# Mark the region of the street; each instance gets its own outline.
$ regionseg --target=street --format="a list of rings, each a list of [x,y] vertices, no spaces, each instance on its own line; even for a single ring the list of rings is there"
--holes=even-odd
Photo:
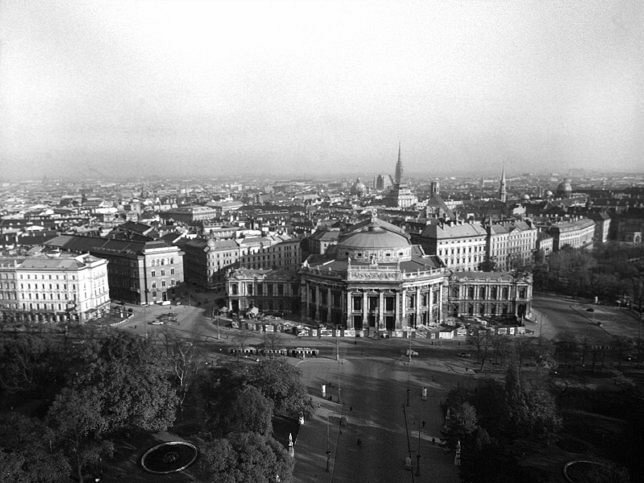
[[[302,370],[304,382],[317,407],[314,416],[302,426],[295,445],[295,480],[305,482],[329,481],[338,482],[423,481],[458,482],[458,469],[453,463],[454,453],[446,453],[438,444],[443,418],[440,403],[452,387],[476,378],[468,360],[458,358],[458,352],[467,349],[464,341],[442,341],[394,339],[369,339],[301,338],[288,334],[276,334],[273,343],[280,347],[315,347],[320,349],[319,358],[287,359]],[[549,338],[575,337],[585,338],[592,344],[605,344],[615,335],[638,337],[638,321],[618,308],[584,304],[574,299],[540,294],[534,297],[535,322],[526,324],[538,336]],[[226,352],[230,346],[263,344],[267,336],[260,332],[227,328],[224,318],[219,323],[207,316],[209,308],[189,306],[152,306],[135,309],[135,315],[118,327],[146,336],[168,330],[191,341],[205,343],[209,349]],[[157,325],[152,324],[160,315],[174,313],[178,321]],[[418,353],[409,364],[408,349]],[[427,400],[420,398],[424,387],[428,390]],[[412,469],[406,468],[405,459],[411,457]]]
[[[305,383],[320,408],[312,420],[301,429],[295,449],[296,465],[294,474],[297,481],[371,482],[392,481],[425,481],[458,482],[458,468],[453,465],[453,454],[446,454],[438,442],[443,419],[440,402],[461,376],[441,372],[426,361],[413,360],[410,369],[408,360],[356,355],[337,360],[330,359],[307,359],[297,364],[303,372]],[[405,459],[411,452],[412,471],[405,467]],[[330,449],[329,473],[326,472],[326,448]],[[421,399],[423,386],[428,388],[428,400]],[[322,398],[322,384],[326,385],[326,400]],[[408,441],[403,406],[407,414]],[[407,406],[407,391],[409,387],[409,406]]]
[[[641,322],[625,310],[617,307],[598,305],[583,303],[574,298],[542,294],[538,294],[533,297],[533,311],[535,315],[536,323],[529,326],[535,330],[535,334],[550,339],[572,338],[585,339],[592,344],[606,344],[614,336],[637,338],[641,336]]]

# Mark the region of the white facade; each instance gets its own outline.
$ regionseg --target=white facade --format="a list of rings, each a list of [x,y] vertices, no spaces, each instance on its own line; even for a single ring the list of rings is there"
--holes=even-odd
[[[84,321],[101,315],[103,311],[108,309],[110,300],[107,272],[107,261],[87,254],[78,256],[63,254],[52,256],[42,255],[20,259],[13,259],[13,269],[4,268],[1,275],[6,276],[11,273],[15,281],[15,304],[4,304],[5,313],[17,318],[35,321],[53,321],[73,320]]]

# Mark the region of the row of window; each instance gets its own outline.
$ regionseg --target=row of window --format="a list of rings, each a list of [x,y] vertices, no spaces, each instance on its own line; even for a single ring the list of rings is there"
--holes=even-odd
[[[152,281],[151,283],[151,287],[152,289],[156,289],[157,287],[157,283],[156,281]],[[170,286],[173,287],[177,284],[176,283],[174,279],[171,279],[170,282]],[[161,287],[166,287],[166,282],[167,281],[163,280],[161,282]]]
[[[165,276],[166,274],[166,273],[165,269],[161,269],[160,272],[160,276]],[[155,277],[156,275],[156,270],[151,270],[151,274],[150,272],[151,277]],[[175,274],[175,270],[176,269],[172,268],[170,270],[170,275],[174,275]]]
[[[58,274],[55,275],[55,279],[52,274],[45,275],[43,273],[39,279],[45,280],[65,280],[67,279],[76,280],[76,275],[67,276],[63,275],[60,275],[60,279]],[[19,277],[21,280],[25,279],[29,280],[30,279],[38,280],[39,278],[38,274],[33,274],[33,278],[30,274],[20,274]]]
[[[174,258],[170,258],[166,259],[167,258],[162,258],[158,259],[151,259],[151,261],[150,265],[153,266],[158,266],[167,265],[165,264],[173,265],[174,263]]]

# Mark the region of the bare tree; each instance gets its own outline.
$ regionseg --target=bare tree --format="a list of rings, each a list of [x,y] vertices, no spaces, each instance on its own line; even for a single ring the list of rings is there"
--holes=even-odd
[[[178,389],[179,403],[181,407],[198,370],[198,363],[199,355],[197,347],[193,343],[178,336],[169,330],[165,329],[161,333],[160,337],[164,348],[166,359],[169,369],[173,375]]]

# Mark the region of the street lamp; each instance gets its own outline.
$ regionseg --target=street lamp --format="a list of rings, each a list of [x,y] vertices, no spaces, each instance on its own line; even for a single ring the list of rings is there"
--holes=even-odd
[[[416,454],[417,461],[416,476],[420,476],[420,451],[421,431],[421,418],[419,418],[418,425],[419,423],[418,435],[417,456]]]

